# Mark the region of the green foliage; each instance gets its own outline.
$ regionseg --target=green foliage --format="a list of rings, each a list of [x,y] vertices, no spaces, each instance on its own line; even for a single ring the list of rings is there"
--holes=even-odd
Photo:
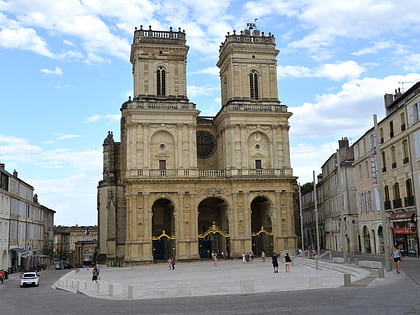
[[[313,182],[308,182],[301,186],[301,194],[304,194],[308,192],[313,191]]]

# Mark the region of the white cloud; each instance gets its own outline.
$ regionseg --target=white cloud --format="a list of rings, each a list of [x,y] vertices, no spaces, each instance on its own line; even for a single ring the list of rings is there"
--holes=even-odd
[[[188,86],[188,93],[191,98],[198,97],[196,96],[203,95],[211,95],[215,92],[220,90],[220,88],[218,87],[211,87],[197,86],[192,85]]]
[[[7,48],[12,48],[24,50],[30,50],[38,54],[53,58],[54,58],[54,54],[49,51],[47,47],[47,43],[41,38],[37,35],[35,30],[30,28],[24,28],[12,29],[0,29],[0,46]]]
[[[107,119],[111,121],[118,121],[122,118],[121,117],[120,115],[114,115],[110,114],[104,115],[95,114],[83,120],[84,123],[94,123],[98,122],[103,119]]]
[[[366,47],[356,52],[353,52],[352,55],[361,56],[361,55],[370,54],[375,54],[382,50],[390,48],[395,47],[396,44],[391,41],[384,41],[382,42],[373,42],[373,45],[370,47]]]
[[[406,57],[406,58],[402,60],[403,66],[406,71],[420,71],[420,54],[413,54]]]
[[[40,69],[41,72],[48,74],[55,75],[59,75],[59,76],[63,75],[63,73],[61,69],[62,68],[56,67],[55,70],[44,69]]]
[[[365,70],[364,68],[360,66],[354,61],[350,60],[350,61],[343,62],[338,64],[325,64],[316,71],[316,77],[324,77],[329,79],[338,81],[341,80],[354,78],[358,78]]]
[[[204,68],[197,71],[191,72],[189,73],[192,74],[207,74],[217,76],[219,75],[219,68],[217,67],[207,67],[209,68]]]
[[[279,77],[286,77],[290,76],[295,77],[313,77],[324,78],[337,81],[354,78],[358,78],[366,69],[363,67],[358,65],[355,61],[350,60],[348,61],[335,64],[324,64],[313,70],[306,67],[300,66],[278,66],[277,71]]]
[[[295,107],[288,109],[295,114],[290,119],[292,137],[306,137],[310,134],[312,138],[334,136],[338,138],[345,137],[353,138],[359,137],[372,126],[373,114],[383,117],[385,113],[383,101],[383,95],[386,93],[392,93],[396,87],[400,86],[399,82],[415,82],[420,80],[420,74],[409,74],[405,76],[389,76],[383,79],[369,78],[357,79],[351,80],[343,84],[340,91],[334,94],[327,94],[317,95],[317,103],[305,103],[301,106]]]
[[[86,150],[78,151],[66,148],[56,148],[49,150],[31,144],[25,139],[14,137],[8,137],[0,134],[0,154],[2,162],[6,164],[6,169],[15,169],[19,171],[19,177],[35,188],[35,192],[39,195],[39,202],[47,207],[57,211],[55,218],[55,224],[63,224],[68,225],[83,224],[86,222],[96,222],[96,187],[102,172],[102,150]],[[50,169],[53,168],[55,173],[55,178],[48,178],[47,173],[40,171],[43,169]],[[32,176],[30,180],[26,180],[25,177],[30,168],[32,175],[37,167],[39,176]],[[69,172],[72,175],[64,175]]]
[[[78,138],[81,136],[79,135],[66,135],[58,133],[53,133],[57,138],[57,140],[64,140]]]

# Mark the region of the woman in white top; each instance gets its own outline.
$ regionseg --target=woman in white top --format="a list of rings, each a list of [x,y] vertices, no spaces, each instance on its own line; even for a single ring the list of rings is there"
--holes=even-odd
[[[401,253],[399,249],[398,249],[395,245],[392,254],[393,259],[394,257],[394,261],[396,266],[396,270],[399,275],[400,271],[401,257]]]

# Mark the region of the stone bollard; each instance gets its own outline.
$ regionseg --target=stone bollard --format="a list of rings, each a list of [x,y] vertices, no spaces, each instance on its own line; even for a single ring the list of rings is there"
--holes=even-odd
[[[240,280],[240,292],[243,293],[254,293],[255,291],[255,287],[254,280]]]
[[[177,295],[180,296],[191,296],[191,288],[189,284],[178,284],[177,287]]]
[[[122,294],[122,291],[121,284],[110,284],[109,287],[109,295],[112,296],[118,296]]]
[[[378,268],[378,278],[384,278],[384,268],[382,267],[383,268]]]
[[[357,258],[354,259],[354,264],[357,265],[359,264],[359,259]]]
[[[97,285],[97,295],[109,295],[109,285],[108,283],[100,282]]]
[[[351,287],[351,274],[344,274],[344,286],[347,287]]]
[[[321,288],[322,286],[322,278],[320,277],[310,277],[309,280],[309,287],[312,288]]]
[[[142,295],[142,290],[141,286],[137,285],[128,285],[128,298],[131,299],[140,298]]]

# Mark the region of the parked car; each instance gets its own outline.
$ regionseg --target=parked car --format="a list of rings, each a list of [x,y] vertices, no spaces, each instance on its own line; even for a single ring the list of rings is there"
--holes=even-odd
[[[55,271],[56,270],[61,270],[62,269],[61,264],[60,262],[54,262]]]
[[[39,284],[39,275],[35,272],[26,272],[24,273],[23,273],[20,279],[20,287],[25,287],[23,286],[29,285],[38,286]]]
[[[63,263],[64,269],[70,269],[74,267],[75,266],[71,263],[69,262],[65,262]]]

